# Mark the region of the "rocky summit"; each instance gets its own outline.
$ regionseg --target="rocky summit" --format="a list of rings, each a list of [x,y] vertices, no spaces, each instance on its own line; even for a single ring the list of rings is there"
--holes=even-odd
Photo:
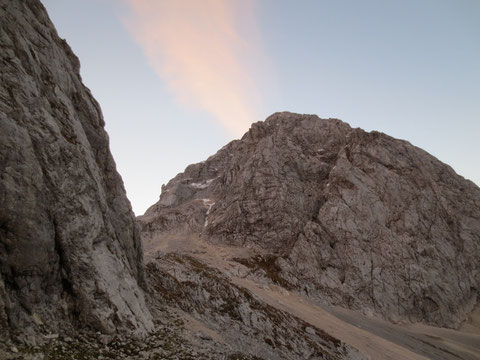
[[[312,300],[372,313],[394,322],[422,322],[434,325],[457,328],[477,303],[480,284],[480,189],[426,152],[408,143],[377,132],[368,133],[335,119],[321,119],[316,116],[287,113],[276,113],[263,122],[255,123],[241,140],[233,141],[204,162],[189,166],[162,188],[160,200],[139,219],[147,249],[152,248],[170,234],[185,232],[204,237],[213,243],[254,249],[254,256],[238,260],[275,284],[305,295]]]
[[[360,360],[364,359],[435,360],[480,359],[480,309],[478,299],[480,280],[480,188],[419,148],[377,132],[368,133],[336,119],[321,119],[312,115],[278,113],[256,124],[239,140],[233,141],[202,163],[191,165],[162,188],[159,202],[135,220],[112,156],[100,107],[83,84],[79,72],[79,60],[59,36],[39,0],[0,0],[0,359],[33,360],[81,359],[206,360]]]
[[[409,143],[378,132],[364,132],[336,119],[321,119],[316,116],[283,112],[274,114],[263,122],[255,123],[241,139],[233,141],[203,162],[189,166],[163,187],[159,201],[138,218],[148,262],[148,277],[157,294],[169,293],[170,302],[213,326],[230,343],[239,342],[257,346],[256,353],[267,359],[317,358],[312,348],[295,342],[292,334],[283,339],[280,322],[274,322],[276,331],[259,319],[272,319],[268,314],[259,315],[258,305],[239,294],[240,289],[248,289],[266,304],[328,332],[372,358],[410,359],[417,358],[475,358],[480,355],[478,345],[474,345],[475,357],[461,352],[479,340],[477,307],[480,282],[480,188],[458,175],[447,165]],[[437,327],[457,329],[473,325],[477,335],[467,340],[455,331],[438,334]],[[460,348],[444,348],[446,341],[442,336],[463,338]],[[368,329],[372,337],[365,344],[358,329],[345,330],[352,325]],[[243,339],[230,331],[236,322],[247,336]],[[266,344],[274,343],[269,349],[259,349],[258,337]],[[288,330],[293,330],[299,320],[286,320]],[[422,329],[429,337],[420,337],[410,329]],[[385,346],[378,337],[391,343]],[[380,342],[372,346],[373,337]],[[432,338],[443,339],[433,344]]]

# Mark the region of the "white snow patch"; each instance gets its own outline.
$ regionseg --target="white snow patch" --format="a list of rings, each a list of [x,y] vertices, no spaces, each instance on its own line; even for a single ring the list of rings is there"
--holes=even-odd
[[[206,180],[205,182],[201,183],[194,183],[188,184],[191,186],[198,189],[203,189],[208,187],[215,178],[211,178],[213,179]]]
[[[192,179],[193,178],[183,178],[173,181],[172,179],[167,185],[171,184],[169,183],[175,184],[180,183],[184,183]]]
[[[203,202],[204,206],[208,207],[207,208],[205,220],[204,226],[205,228],[208,224],[208,216],[210,212],[212,207],[213,207],[215,203],[216,202],[210,199],[201,199]]]

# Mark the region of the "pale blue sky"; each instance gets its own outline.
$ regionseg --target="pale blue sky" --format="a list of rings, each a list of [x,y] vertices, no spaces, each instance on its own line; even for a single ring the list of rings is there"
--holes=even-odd
[[[273,112],[284,110],[340,118],[354,127],[381,131],[398,138],[405,139],[431,153],[454,168],[460,174],[480,185],[480,0],[365,0],[257,0],[256,18],[263,52],[267,59],[269,77],[258,86],[261,92],[261,105],[258,117],[250,122],[262,120]],[[136,214],[140,215],[158,199],[162,185],[191,163],[202,161],[234,138],[208,112],[185,107],[177,101],[165,82],[150,66],[141,48],[127,31],[121,19],[129,11],[120,0],[42,0],[61,36],[66,39],[80,59],[82,78],[102,107],[111,141],[111,149]]]

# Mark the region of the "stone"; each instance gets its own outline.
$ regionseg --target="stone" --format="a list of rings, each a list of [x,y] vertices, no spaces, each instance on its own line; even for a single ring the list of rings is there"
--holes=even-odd
[[[44,325],[44,324],[40,317],[37,313],[33,313],[32,315],[32,319],[34,323],[38,326]]]
[[[111,337],[113,336],[105,335],[99,335],[98,339],[101,344],[106,345],[111,342],[113,338]]]
[[[100,107],[82,82],[79,72],[79,61],[65,41],[59,37],[44,8],[39,0],[24,0],[20,1],[0,0],[0,158],[0,303],[0,329],[6,327],[18,333],[31,325],[37,333],[43,331],[57,333],[62,329],[87,327],[106,333],[127,331],[141,335],[153,328],[151,316],[145,304],[142,248],[133,213],[122,182],[109,149],[109,143]]]

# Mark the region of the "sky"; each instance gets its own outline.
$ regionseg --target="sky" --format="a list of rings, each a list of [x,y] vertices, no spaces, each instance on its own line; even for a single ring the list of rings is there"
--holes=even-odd
[[[340,119],[368,131],[377,130],[419,146],[454,168],[456,172],[480,186],[480,1],[472,0],[129,0],[42,0],[61,37],[65,38],[80,59],[82,78],[102,107],[112,152],[136,215],[140,215],[158,200],[162,186],[188,165],[205,160],[230,141],[241,137],[253,122],[261,121],[276,111],[290,111]]]

